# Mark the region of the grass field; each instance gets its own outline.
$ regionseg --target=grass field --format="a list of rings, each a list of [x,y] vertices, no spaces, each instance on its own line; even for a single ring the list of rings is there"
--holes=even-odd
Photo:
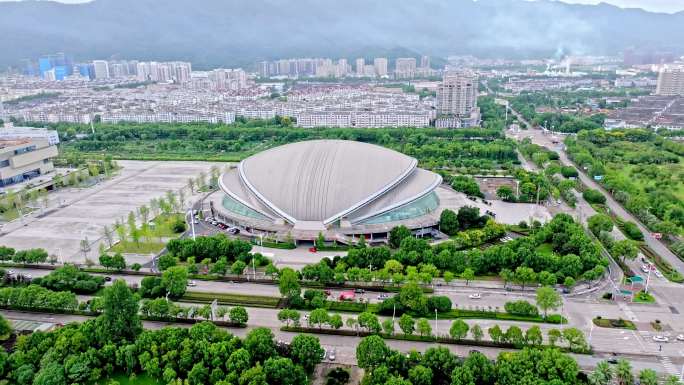
[[[543,243],[536,248],[536,251],[543,255],[549,255],[549,256],[553,254],[553,245],[549,243]]]
[[[211,303],[215,298],[220,305],[238,305],[268,308],[276,308],[278,305],[281,299],[277,297],[251,295],[247,295],[228,293],[218,293],[196,292],[186,292],[184,296],[179,300],[184,302],[203,303]]]
[[[125,241],[123,242],[119,242],[111,247],[108,251],[121,253],[140,254],[154,254],[159,252],[164,248],[165,244],[161,242],[147,242],[141,241],[137,243],[130,241]]]

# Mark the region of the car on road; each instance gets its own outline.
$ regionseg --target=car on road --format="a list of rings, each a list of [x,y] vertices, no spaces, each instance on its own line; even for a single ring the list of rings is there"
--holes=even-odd
[[[333,349],[328,352],[328,356],[327,356],[329,361],[334,361],[336,358],[336,353],[334,349]]]
[[[659,270],[655,270],[655,274],[658,278],[662,278],[664,277],[663,275]]]
[[[356,288],[354,291],[354,293],[359,294],[364,294],[365,292],[365,290],[360,288]]]
[[[612,358],[607,359],[607,362],[610,364],[616,364],[618,363],[618,359],[614,357],[610,357]]]
[[[192,281],[188,281],[187,286],[192,287],[198,286],[197,285],[197,283],[196,282],[191,280]]]
[[[684,334],[681,334],[677,335],[676,339],[679,341],[684,341]]]
[[[227,232],[234,235],[239,234],[240,232],[239,228],[235,227],[232,227],[228,229]]]
[[[104,280],[108,282],[111,281],[112,281],[112,278],[110,276],[106,276],[105,275]]]
[[[7,273],[8,276],[11,276],[15,274],[16,273],[12,270],[8,270]]]
[[[323,349],[321,356],[321,360],[325,360],[326,357],[328,353],[329,352],[325,349]]]
[[[383,300],[389,298],[389,295],[385,293],[382,293],[378,295],[377,299],[379,300]]]
[[[669,341],[669,338],[665,336],[660,335],[656,335],[652,337],[655,342],[660,342],[664,343]]]
[[[316,253],[317,251],[316,247],[310,247],[308,250],[309,252]]]
[[[327,289],[325,289],[324,292],[326,296],[330,296],[331,294],[331,290]]]
[[[481,294],[479,293],[474,293],[467,296],[471,299],[481,299]]]

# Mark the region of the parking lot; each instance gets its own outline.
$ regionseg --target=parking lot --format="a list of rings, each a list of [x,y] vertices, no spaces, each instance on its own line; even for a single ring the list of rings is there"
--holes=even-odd
[[[97,260],[99,240],[103,237],[103,229],[105,225],[112,226],[117,219],[123,222],[130,211],[134,211],[139,207],[149,203],[151,199],[161,197],[169,190],[175,191],[186,186],[189,178],[194,178],[201,172],[208,173],[214,163],[206,162],[189,162],[125,161],[117,161],[122,168],[117,176],[92,187],[80,189],[74,188],[63,189],[50,194],[50,204],[43,216],[39,211],[32,216],[5,225],[0,236],[0,244],[18,249],[43,248],[67,262],[85,262],[85,257],[80,251],[80,242],[87,237],[91,245],[88,258]]]

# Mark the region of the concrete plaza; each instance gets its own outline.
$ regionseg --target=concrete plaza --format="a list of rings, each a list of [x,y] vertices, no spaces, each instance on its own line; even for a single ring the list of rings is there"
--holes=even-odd
[[[0,231],[0,245],[12,247],[16,249],[43,248],[67,262],[84,262],[84,257],[80,250],[80,242],[87,237],[91,245],[91,250],[87,257],[96,260],[99,241],[103,236],[104,225],[112,226],[116,220],[124,221],[129,213],[144,205],[148,205],[151,199],[161,197],[169,190],[176,192],[186,186],[189,178],[195,178],[202,172],[208,175],[212,165],[222,163],[165,161],[138,161],[122,160],[117,162],[121,167],[117,175],[111,179],[88,188],[66,188],[49,194],[49,206],[45,211],[39,210],[26,217],[7,224]]]

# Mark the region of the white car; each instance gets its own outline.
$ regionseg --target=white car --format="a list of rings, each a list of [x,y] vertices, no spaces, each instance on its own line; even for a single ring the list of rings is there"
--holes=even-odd
[[[481,294],[479,293],[472,293],[474,294],[470,294],[469,297],[471,299],[481,299]]]
[[[684,341],[684,334],[681,334],[677,335],[676,339],[679,341]]]
[[[336,358],[336,353],[334,349],[329,351],[327,357],[329,361],[334,361]]]
[[[663,274],[658,270],[655,270],[655,275],[659,278],[663,278]]]
[[[188,281],[187,286],[191,287],[195,287],[197,285],[195,281]]]
[[[657,335],[653,336],[653,338],[654,342],[660,342],[664,343],[669,341],[669,338],[665,336]]]

